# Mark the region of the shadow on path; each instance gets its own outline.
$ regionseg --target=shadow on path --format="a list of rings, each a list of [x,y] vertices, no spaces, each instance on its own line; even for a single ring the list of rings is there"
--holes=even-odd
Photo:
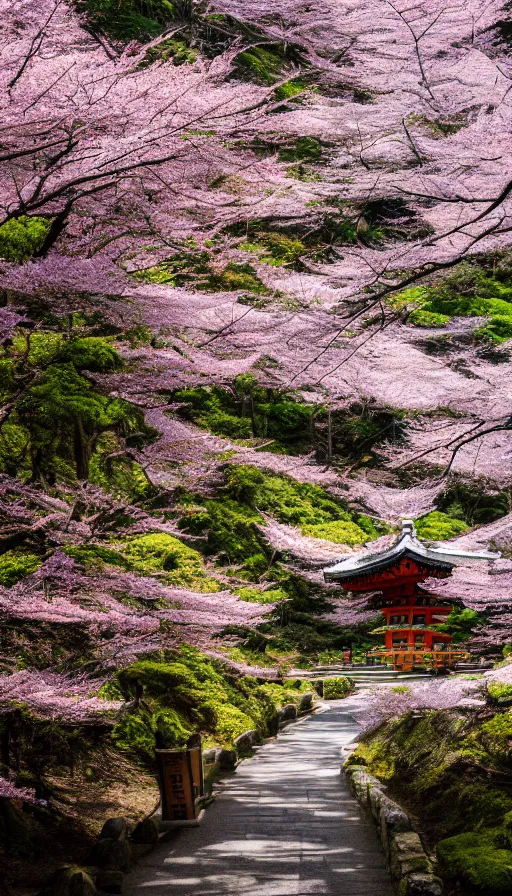
[[[374,828],[364,816],[348,790],[344,775],[340,775],[340,748],[354,738],[359,728],[350,713],[361,702],[359,697],[330,702],[328,709],[287,728],[275,741],[260,747],[254,757],[241,763],[235,775],[224,780],[221,793],[208,809],[200,827],[181,830],[171,842],[163,844],[139,864],[126,881],[126,896],[235,896],[308,896],[313,893],[334,896],[392,896],[391,883]]]

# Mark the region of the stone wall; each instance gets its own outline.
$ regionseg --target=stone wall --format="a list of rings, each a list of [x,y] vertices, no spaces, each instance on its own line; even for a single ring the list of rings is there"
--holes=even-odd
[[[443,885],[441,879],[436,875],[432,860],[423,847],[420,836],[412,828],[411,820],[405,811],[387,794],[385,785],[367,771],[366,767],[361,765],[347,765],[343,770],[347,775],[351,792],[365,811],[370,815],[377,827],[384,852],[386,856],[398,896],[443,896]]]

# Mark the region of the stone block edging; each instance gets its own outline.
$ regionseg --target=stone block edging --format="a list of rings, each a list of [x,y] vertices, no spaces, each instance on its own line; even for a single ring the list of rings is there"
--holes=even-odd
[[[385,785],[371,774],[364,765],[349,765],[342,767],[342,771],[347,775],[350,791],[364,810],[369,814],[376,825],[394,884],[397,896],[443,896],[443,884],[440,878],[435,875],[431,860],[425,851],[419,836],[412,828],[411,820],[402,807],[387,794]]]

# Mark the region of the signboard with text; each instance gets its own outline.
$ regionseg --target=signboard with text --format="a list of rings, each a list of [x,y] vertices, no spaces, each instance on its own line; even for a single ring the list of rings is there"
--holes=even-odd
[[[200,746],[192,749],[182,750],[156,750],[157,761],[162,802],[162,821],[191,821],[197,818],[197,802],[203,791],[203,779],[202,754]]]

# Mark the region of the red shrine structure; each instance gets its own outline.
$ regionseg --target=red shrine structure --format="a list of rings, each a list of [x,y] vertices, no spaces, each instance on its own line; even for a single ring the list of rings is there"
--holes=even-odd
[[[367,661],[374,665],[386,665],[400,671],[411,671],[417,668],[437,671],[454,668],[456,663],[469,658],[467,651],[451,646],[452,636],[438,629],[446,620],[455,601],[443,600],[422,588],[420,583],[430,578],[446,578],[450,576],[455,565],[481,561],[492,562],[500,557],[500,553],[462,551],[448,544],[433,543],[425,544],[419,541],[412,520],[403,520],[401,537],[389,549],[373,554],[357,554],[340,560],[335,566],[324,569],[325,582],[340,584],[347,592],[372,593],[374,605],[380,607],[385,618],[385,625],[374,630],[372,635],[384,635],[384,643],[367,652]]]

